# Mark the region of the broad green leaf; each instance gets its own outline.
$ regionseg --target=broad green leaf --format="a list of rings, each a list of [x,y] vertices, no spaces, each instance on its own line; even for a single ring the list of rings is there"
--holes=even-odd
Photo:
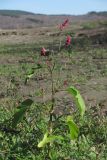
[[[34,69],[28,74],[27,75],[25,80],[25,84],[27,84],[28,80],[34,75]]]
[[[45,133],[42,141],[39,142],[38,146],[39,148],[44,147],[44,144],[45,146],[48,142],[48,133]]]
[[[41,64],[37,64],[37,67],[33,68],[35,67],[31,68],[31,69],[27,75],[26,74],[25,83],[26,85],[28,81],[31,77],[32,79],[33,74],[34,76],[35,70],[42,68],[42,65]]]
[[[31,72],[31,73],[27,75],[27,78],[31,78],[34,74],[34,71]]]
[[[61,136],[57,136],[53,135],[48,137],[48,141],[51,142],[57,140],[63,140],[63,137]]]
[[[27,78],[31,78],[34,74],[34,69],[33,69],[27,74]]]
[[[73,140],[77,139],[79,132],[78,126],[76,125],[71,116],[68,116],[67,119],[67,124],[69,127],[71,140]]]
[[[24,107],[23,106],[27,107],[31,105],[32,105],[33,101],[31,99],[27,99],[25,100],[21,103],[20,107]]]
[[[39,142],[38,147],[40,148],[44,147],[47,143],[50,143],[56,140],[63,140],[63,137],[59,136],[55,136],[55,135],[48,136],[48,133],[45,133],[42,141]]]
[[[24,101],[17,107],[16,113],[13,115],[12,123],[12,127],[16,127],[19,122],[23,119],[25,113],[29,106],[31,106],[33,102],[31,99],[28,99]]]
[[[37,63],[37,66],[35,67],[30,68],[35,71],[36,70],[40,69],[44,66],[41,65],[43,64]]]
[[[76,102],[77,107],[79,108],[80,114],[82,116],[82,118],[85,112],[86,107],[83,99],[81,95],[77,89],[75,87],[71,86],[68,90],[68,91],[74,98]]]

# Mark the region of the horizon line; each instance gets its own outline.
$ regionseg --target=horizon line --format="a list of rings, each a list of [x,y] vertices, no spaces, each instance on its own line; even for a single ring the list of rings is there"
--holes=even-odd
[[[81,15],[79,16],[86,15],[92,13],[96,13],[107,12],[107,11],[103,10],[105,11],[92,11],[94,10],[84,13],[85,14],[80,13],[82,14],[71,14],[65,13],[53,14],[49,13],[51,14],[43,13],[38,13],[26,10],[14,9],[0,9],[0,11],[13,11],[26,12],[36,15],[48,15],[52,16],[56,15],[57,17],[57,15],[62,16],[60,15],[65,16],[77,16]]]

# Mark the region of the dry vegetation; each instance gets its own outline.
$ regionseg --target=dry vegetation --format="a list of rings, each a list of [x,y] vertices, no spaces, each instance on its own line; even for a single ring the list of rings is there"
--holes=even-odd
[[[69,94],[68,94],[64,85],[64,81],[67,80],[67,87],[73,84],[77,88],[79,89],[85,101],[87,108],[86,115],[84,119],[83,125],[81,128],[81,134],[78,140],[78,144],[77,145],[70,142],[67,137],[63,144],[58,145],[57,143],[53,146],[51,160],[102,160],[106,160],[107,156],[107,125],[106,121],[107,113],[107,16],[100,14],[92,13],[85,16],[68,16],[71,22],[68,28],[62,33],[58,30],[58,25],[66,16],[29,15],[21,15],[17,13],[13,16],[1,15],[0,18],[0,41],[0,111],[0,141],[1,139],[0,150],[1,160],[13,160],[17,159],[20,160],[24,159],[29,160],[47,160],[45,154],[47,153],[46,149],[40,150],[36,147],[39,140],[43,137],[43,133],[46,127],[47,117],[47,112],[49,111],[51,88],[50,89],[51,82],[49,74],[44,66],[45,58],[40,56],[40,50],[43,45],[44,47],[55,50],[54,58],[57,62],[57,66],[54,72],[54,80],[56,85],[55,102],[55,109],[54,111],[56,115],[68,114],[72,114],[75,106]],[[34,100],[34,104],[21,125],[20,123],[17,129],[20,130],[19,135],[4,132],[2,127],[8,124],[18,104],[25,98],[31,98]],[[61,35],[62,44],[65,43],[65,39],[68,34],[72,36],[72,43],[70,52],[66,50],[63,44],[59,55],[58,53],[59,35]],[[42,63],[43,67],[37,71],[33,77],[28,82],[26,86],[24,83],[27,75],[39,62]],[[58,127],[61,128],[61,123],[64,132],[62,133],[66,138],[66,127],[64,127],[61,120]],[[37,122],[38,124],[38,128],[34,127]],[[41,88],[45,92],[41,93]],[[61,133],[58,129],[57,133]],[[5,24],[8,23],[7,27]],[[22,21],[24,22],[22,26]]]

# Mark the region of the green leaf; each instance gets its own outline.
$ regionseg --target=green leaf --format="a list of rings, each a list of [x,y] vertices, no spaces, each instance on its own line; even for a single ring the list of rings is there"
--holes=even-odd
[[[32,105],[33,101],[31,99],[27,99],[25,100],[21,103],[20,107],[24,107],[23,106],[27,107],[31,105]]]
[[[31,72],[33,73],[28,74],[27,77],[29,79],[34,75],[34,71]]]
[[[71,116],[68,116],[67,118],[67,122],[66,120],[68,127],[69,125],[70,134],[71,140],[73,140],[77,139],[79,132],[78,126],[76,125]]]
[[[38,67],[35,67],[31,68],[31,69],[27,75],[26,76],[24,84],[25,82],[25,86],[26,85],[29,79],[32,78],[33,74],[34,76],[35,70],[42,68],[42,65],[38,63],[37,66]]]
[[[42,141],[39,142],[38,146],[39,148],[44,147],[44,144],[45,146],[48,142],[47,139],[48,141],[47,135],[48,137],[48,133],[45,133]]]
[[[28,107],[32,105],[33,101],[30,99],[28,99],[24,101],[17,107],[16,113],[13,115],[12,124],[13,129],[15,127],[16,127],[19,122],[23,119],[24,115],[28,108]]]
[[[61,136],[56,136],[54,135],[48,136],[48,133],[45,133],[42,141],[39,142],[38,147],[40,148],[44,147],[47,143],[50,143],[56,140],[63,140],[63,137]]]
[[[34,70],[33,70],[28,74],[27,75],[25,79],[25,85],[26,85],[29,79],[32,78],[33,74],[34,76]]]
[[[86,107],[83,99],[81,95],[77,89],[75,87],[71,86],[68,90],[68,91],[74,98],[77,106],[80,112],[81,117],[83,117],[83,116],[85,112]]]
[[[48,137],[48,142],[52,142],[58,140],[63,140],[63,137],[62,136],[58,136],[52,135]]]

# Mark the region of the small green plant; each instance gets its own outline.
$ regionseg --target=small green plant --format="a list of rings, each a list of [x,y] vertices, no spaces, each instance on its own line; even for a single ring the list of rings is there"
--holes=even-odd
[[[43,60],[44,60],[46,64],[46,69],[47,67],[50,76],[51,82],[51,103],[48,115],[47,116],[49,120],[47,122],[47,128],[42,140],[38,143],[38,147],[41,148],[46,147],[44,146],[48,145],[48,157],[50,153],[52,146],[55,141],[59,141],[59,142],[64,140],[64,138],[62,135],[58,135],[54,134],[55,130],[56,130],[55,125],[57,123],[57,119],[55,113],[54,114],[55,102],[55,91],[54,76],[54,72],[56,65],[56,59],[54,59],[54,51],[49,51],[47,50],[43,47],[41,51],[41,56],[43,56]],[[64,119],[63,125],[68,126],[69,132],[67,131],[65,132],[70,134],[70,139],[73,140],[77,140],[79,136],[79,129],[78,125],[74,122],[75,120],[72,115],[70,116],[71,115],[67,116]],[[72,86],[68,88],[68,92],[72,95],[76,103],[77,108],[78,107],[81,118],[83,118],[85,111],[85,105],[84,101],[79,92],[75,87]],[[25,113],[27,109],[26,104],[24,107],[23,105],[24,101],[21,105],[23,107],[19,107],[19,110],[16,112],[12,121],[12,126],[15,127],[20,121]],[[37,65],[37,67],[36,68],[32,68],[31,72],[28,73],[26,78],[25,80],[25,84],[27,84],[28,80],[35,74],[35,70],[38,69],[42,68],[41,65]],[[67,49],[71,44],[71,37],[69,36],[68,35],[66,41],[65,45]],[[68,23],[68,18],[60,27],[61,33],[63,29]],[[58,52],[62,51],[61,50],[62,43],[60,39]],[[29,102],[31,106],[32,100],[27,100],[26,99],[27,103],[29,101]]]
[[[38,63],[34,65],[37,67],[32,67],[28,72],[26,75],[24,84],[26,85],[28,84],[30,79],[37,74],[38,70],[45,69],[48,73],[50,78],[50,82],[51,98],[49,105],[43,103],[42,108],[44,105],[46,110],[47,108],[47,112],[46,116],[42,117],[40,116],[44,114],[39,111],[41,113],[38,113],[40,117],[39,122],[34,123],[31,121],[33,121],[31,116],[29,116],[31,107],[33,103],[33,99],[26,99],[20,103],[19,104],[15,112],[12,117],[7,121],[9,121],[10,129],[7,131],[17,131],[16,129],[18,128],[23,131],[26,130],[26,133],[27,131],[29,136],[30,129],[32,132],[34,128],[31,127],[27,128],[27,125],[24,130],[23,127],[23,123],[26,124],[30,124],[31,122],[33,123],[33,127],[36,127],[37,131],[33,134],[38,134],[37,140],[33,138],[33,141],[37,141],[35,146],[32,146],[38,148],[39,150],[43,150],[43,154],[47,153],[46,154],[44,159],[52,157],[53,147],[61,146],[66,141],[73,144],[74,143],[78,146],[80,130],[80,124],[83,119],[84,114],[86,109],[84,101],[79,91],[73,86],[67,87],[67,92],[71,94],[74,99],[74,103],[75,103],[77,108],[77,112],[67,115],[57,116],[54,111],[55,111],[55,93],[57,92],[58,88],[56,89],[55,87],[54,72],[57,68],[58,64],[57,63],[57,59],[63,47],[70,52],[71,38],[72,37],[68,35],[65,41],[65,44],[63,45],[60,38],[59,46],[58,49],[54,51],[46,49],[43,47],[41,51],[40,58],[41,59],[42,59],[43,64]],[[69,20],[68,19],[63,23],[61,24],[60,28],[61,32],[68,24]],[[17,138],[15,140],[13,137],[12,142],[16,144]],[[39,138],[38,132],[42,134]],[[62,132],[63,128],[65,133],[63,135]],[[64,82],[65,86],[67,83],[65,80]],[[58,77],[58,80],[60,80],[60,77]],[[59,129],[58,125],[60,125]],[[34,119],[36,119],[35,116]],[[27,145],[29,145],[28,142]],[[54,55],[57,54],[56,56]],[[71,57],[70,55],[69,58]],[[61,89],[61,84],[60,87]]]

